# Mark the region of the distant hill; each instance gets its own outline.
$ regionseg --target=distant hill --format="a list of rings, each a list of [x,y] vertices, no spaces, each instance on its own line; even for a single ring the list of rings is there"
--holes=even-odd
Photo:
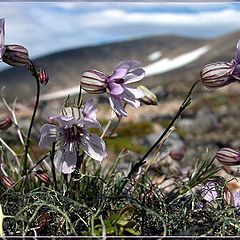
[[[158,57],[161,59],[167,58],[171,60],[181,55],[195,50],[204,46],[208,46],[209,50],[197,59],[183,66],[164,73],[151,76],[146,78],[142,84],[152,87],[161,84],[168,89],[175,89],[177,84],[177,90],[181,91],[185,89],[185,85],[188,85],[199,78],[199,73],[203,65],[213,61],[230,60],[234,57],[233,53],[237,42],[240,37],[240,32],[236,32],[216,39],[207,40],[173,36],[161,36],[144,38],[128,41],[89,47],[79,48],[55,53],[39,58],[33,60],[36,65],[46,69],[50,77],[49,85],[41,87],[42,93],[48,93],[61,90],[72,87],[77,86],[81,78],[82,73],[87,70],[93,68],[103,71],[110,74],[117,63],[123,60],[134,59],[141,61],[144,67],[156,61],[160,59],[154,59]],[[35,92],[35,83],[34,78],[29,75],[24,68],[10,68],[0,72],[0,87],[6,85],[6,96],[12,99],[17,95],[20,100],[33,96]]]

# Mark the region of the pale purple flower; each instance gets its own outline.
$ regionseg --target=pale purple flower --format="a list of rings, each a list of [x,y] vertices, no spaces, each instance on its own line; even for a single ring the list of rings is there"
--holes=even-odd
[[[100,137],[95,134],[89,133],[89,128],[100,128],[100,124],[96,119],[96,113],[97,109],[91,98],[86,103],[80,110],[76,108],[69,107],[64,109],[63,115],[57,116],[53,116],[49,117],[50,121],[59,123],[58,125],[52,124],[46,124],[42,126],[40,130],[41,134],[41,138],[39,144],[41,148],[43,148],[50,143],[59,142],[59,148],[56,152],[54,158],[54,162],[56,169],[66,174],[72,173],[75,170],[77,161],[77,155],[79,148],[82,148],[84,152],[92,158],[96,160],[101,162],[107,156],[105,143]]]
[[[217,62],[208,64],[203,67],[200,73],[201,78],[202,82],[206,87],[211,88],[218,88],[223,87],[231,83],[236,81],[240,81],[240,39],[237,44],[237,50],[235,55],[235,59],[234,59],[230,62]]]
[[[233,204],[231,204],[237,208],[240,208],[240,192],[234,192],[232,193],[233,199]]]
[[[29,59],[28,50],[24,47],[20,45],[5,45],[5,20],[4,18],[0,18],[0,61],[2,61],[12,66],[18,67],[27,65],[29,63]]]
[[[140,101],[137,99],[144,97],[143,91],[135,88],[131,88],[127,86],[127,84],[139,81],[145,76],[145,72],[140,66],[140,62],[131,60],[129,61],[123,61],[118,64],[114,70],[113,74],[109,76],[106,74],[97,70],[90,70],[84,73],[81,81],[81,85],[83,89],[89,93],[101,93],[105,92],[108,94],[110,105],[113,110],[117,115],[118,117],[127,116],[127,113],[125,109],[125,104],[127,103],[131,105],[136,108],[140,106]]]
[[[217,186],[217,185],[214,181],[211,181],[207,182],[202,191],[202,195],[204,199],[208,202],[210,202],[215,201],[218,195]]]

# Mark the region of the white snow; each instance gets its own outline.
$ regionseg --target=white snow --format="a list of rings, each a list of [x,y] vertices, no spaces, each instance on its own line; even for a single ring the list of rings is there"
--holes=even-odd
[[[150,76],[167,72],[171,70],[179,68],[197,59],[209,50],[209,45],[208,47],[207,45],[187,53],[183,54],[180,55],[172,59],[164,58],[153,63],[145,67],[144,66],[145,73],[146,71],[146,76]]]
[[[74,87],[66,89],[60,91],[47,94],[44,94],[40,96],[40,101],[44,101],[56,99],[68,97],[66,96],[70,95],[72,96],[78,94],[79,90],[79,86],[75,87]],[[85,93],[85,91],[82,91],[82,93]]]
[[[183,54],[180,55],[172,59],[164,58],[153,63],[145,67],[144,66],[145,73],[146,71],[146,76],[150,76],[159,74],[167,72],[184,66],[196,60],[210,49],[207,45],[187,53]],[[69,95],[74,95],[78,94],[79,90],[79,86],[75,87],[62,90],[57,92],[41,95],[40,100],[40,101],[44,101],[62,98],[66,97]],[[151,54],[149,57],[152,56],[152,58],[160,57],[161,53],[159,51]],[[83,95],[86,92],[82,91]]]
[[[150,61],[154,61],[158,59],[162,56],[162,53],[160,51],[156,51],[154,52],[148,56],[148,60]]]

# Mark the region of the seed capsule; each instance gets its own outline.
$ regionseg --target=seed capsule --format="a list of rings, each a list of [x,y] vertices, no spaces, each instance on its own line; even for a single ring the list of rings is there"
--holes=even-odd
[[[144,86],[140,85],[142,86],[137,87],[137,89],[141,90],[145,95],[145,96],[139,99],[142,102],[147,105],[157,105],[158,100],[157,99],[156,95],[154,93]]]
[[[106,84],[107,86],[106,80],[108,77],[105,73],[98,71],[93,69],[93,70],[86,71],[83,75],[81,81],[81,86],[87,93],[92,94],[98,94],[106,92]]]
[[[223,87],[231,83],[236,80],[232,75],[233,72],[235,68],[235,63],[234,61],[230,63],[228,62],[218,62],[209,64],[204,66],[201,71],[200,74],[203,85],[207,87],[208,88],[218,88]]]
[[[18,45],[6,45],[5,48],[5,52],[3,56],[3,61],[8,64],[15,67],[19,67],[27,65],[29,63],[29,59],[28,50],[22,46]]]
[[[36,170],[38,171],[34,172],[36,177],[42,182],[46,184],[49,184],[50,183],[50,179],[47,173],[41,170]]]
[[[229,166],[239,165],[240,163],[240,151],[235,150],[230,148],[221,148],[216,154],[216,159],[224,165]]]
[[[12,126],[12,122],[13,123],[11,118],[10,117],[6,117],[2,119],[0,119],[0,130],[6,130]]]
[[[37,72],[38,74],[38,76],[40,83],[46,85],[48,83],[49,79],[49,77],[46,71],[42,68],[38,68]]]
[[[4,175],[0,175],[0,180],[3,185],[8,189],[10,188],[15,184],[13,180],[12,180],[8,177]]]

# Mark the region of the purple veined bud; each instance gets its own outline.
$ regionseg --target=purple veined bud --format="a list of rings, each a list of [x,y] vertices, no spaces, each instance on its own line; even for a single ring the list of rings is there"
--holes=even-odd
[[[13,122],[11,118],[10,117],[7,117],[0,119],[0,130],[6,130],[11,127]]]
[[[3,185],[8,189],[12,187],[15,183],[15,182],[8,177],[4,175],[0,175],[0,180]]]
[[[38,170],[34,172],[35,176],[42,182],[46,184],[49,184],[50,183],[50,179],[47,173],[41,170]]]
[[[141,85],[136,88],[140,90],[145,94],[145,96],[139,99],[142,102],[147,105],[157,105],[158,101],[156,95],[146,87]]]
[[[236,80],[232,75],[233,70],[234,72],[235,64],[236,64],[233,60],[231,63],[227,62],[218,62],[209,64],[204,66],[201,71],[200,74],[203,85],[207,87],[208,88],[218,88],[223,87],[231,83]]]
[[[46,71],[42,68],[38,68],[37,72],[38,74],[38,76],[40,83],[46,85],[48,83],[49,79],[49,77]]]
[[[28,50],[22,46],[20,45],[6,45],[5,48],[5,52],[3,56],[3,61],[8,64],[15,67],[19,67],[23,66],[28,65],[29,61],[29,59]]]
[[[234,195],[233,194],[229,189],[225,188],[224,191],[223,196],[225,200],[227,203],[228,204],[234,206]]]
[[[231,166],[240,165],[240,151],[235,150],[231,148],[222,148],[216,153],[216,157],[219,162],[226,166]]]
[[[81,81],[81,86],[87,93],[92,94],[98,94],[106,92],[106,87],[107,85],[106,80],[108,77],[106,74],[97,70],[91,69],[93,70],[91,70],[84,72]]]

